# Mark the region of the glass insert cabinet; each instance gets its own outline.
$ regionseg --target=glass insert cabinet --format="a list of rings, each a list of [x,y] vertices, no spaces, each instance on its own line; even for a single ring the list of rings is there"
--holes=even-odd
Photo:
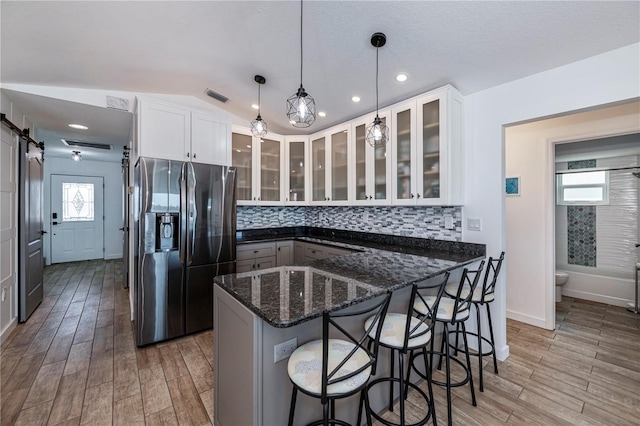
[[[311,185],[312,195],[311,204],[345,205],[349,203],[349,191],[351,179],[350,172],[350,149],[351,125],[345,125],[332,128],[325,132],[311,136]]]
[[[392,151],[393,194],[392,203],[398,205],[449,205],[462,204],[463,165],[462,160],[462,98],[454,95],[448,91],[440,91],[392,107]]]
[[[282,190],[282,175],[284,160],[284,138],[275,134],[269,134],[265,137],[259,138],[252,136],[249,129],[234,126],[232,130],[232,166],[237,167],[236,178],[236,197],[239,205],[266,204],[270,205],[283,203]]]
[[[352,155],[352,187],[351,196],[352,204],[359,205],[390,204],[391,196],[391,143],[378,147],[373,147],[365,141],[366,127],[374,121],[375,113],[362,119],[354,121],[352,125],[352,136],[353,140]],[[388,126],[390,125],[390,111],[380,111],[379,115],[383,123]]]
[[[249,129],[241,126],[232,126],[232,165],[237,167],[237,198],[240,205],[462,205],[463,201],[463,177],[464,158],[462,150],[462,96],[450,85],[394,105],[379,112],[380,119],[390,127],[391,142],[379,148],[372,147],[365,141],[366,127],[375,119],[375,114],[368,114],[344,124],[311,135],[283,136],[272,133],[263,138],[253,138]]]

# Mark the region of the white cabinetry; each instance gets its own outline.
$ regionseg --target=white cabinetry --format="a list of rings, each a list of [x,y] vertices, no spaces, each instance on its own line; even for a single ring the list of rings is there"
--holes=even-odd
[[[290,205],[308,205],[310,195],[309,160],[309,144],[308,137],[304,136],[292,136],[285,138],[285,167],[284,178],[285,204]]]
[[[415,99],[393,106],[391,111],[392,119],[392,203],[398,205],[457,205],[463,203],[462,106],[462,96],[449,85]]]
[[[352,175],[350,189],[350,199],[352,205],[362,205],[391,204],[391,144],[375,148],[365,141],[366,129],[374,120],[374,114],[352,121],[352,135],[351,164],[350,171]],[[381,111],[378,115],[385,125],[390,126],[390,111]]]
[[[351,177],[349,171],[350,164],[351,124],[333,127],[327,131],[311,136],[311,170],[312,204],[327,205],[349,205],[349,189]]]
[[[141,156],[180,161],[191,161],[209,164],[230,165],[231,157],[230,145],[231,127],[230,117],[209,112],[196,110],[151,99],[137,97],[135,111],[136,135],[134,147],[134,157]]]
[[[274,134],[261,138],[253,137],[248,129],[234,125],[232,135],[232,165],[237,168],[237,199],[239,205],[282,205],[284,201],[283,192],[284,148],[284,138]]]

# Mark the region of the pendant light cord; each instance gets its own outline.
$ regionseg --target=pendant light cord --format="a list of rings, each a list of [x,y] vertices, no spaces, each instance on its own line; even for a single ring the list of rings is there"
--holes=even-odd
[[[378,97],[379,99],[378,92],[378,83],[379,57],[378,58],[379,52],[379,43],[377,43],[376,50],[376,116],[378,117],[379,110]]]
[[[300,24],[301,28],[300,35],[300,41],[301,61],[301,67],[300,74],[301,86],[302,88],[303,72],[303,0],[301,0],[301,11]]]
[[[261,106],[261,102],[260,97],[261,87],[260,89],[261,84],[259,83],[258,87],[259,91],[258,96],[258,114],[260,117],[261,113],[260,108]]]

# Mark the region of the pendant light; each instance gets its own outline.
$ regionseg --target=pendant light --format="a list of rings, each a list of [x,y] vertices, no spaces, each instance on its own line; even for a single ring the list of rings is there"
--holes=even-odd
[[[72,151],[72,153],[71,158],[75,161],[80,161],[82,157],[80,151]]]
[[[384,33],[377,32],[372,35],[371,39],[371,43],[376,49],[376,116],[373,122],[366,127],[365,139],[372,147],[382,147],[388,143],[390,134],[389,127],[385,125],[379,117],[378,112],[378,73],[379,65],[378,56],[379,48],[384,46],[386,43],[386,37]]]
[[[262,118],[260,114],[260,87],[267,81],[264,77],[259,75],[255,75],[254,79],[258,84],[258,114],[255,120],[251,124],[251,131],[254,136],[258,137],[262,137],[266,136],[267,132],[267,124]]]
[[[315,122],[316,116],[316,108],[314,99],[305,90],[302,83],[303,59],[303,44],[302,40],[303,18],[303,11],[302,0],[301,0],[300,37],[300,49],[301,53],[300,62],[300,86],[296,93],[287,99],[287,116],[290,123],[295,127],[302,128],[306,128]]]

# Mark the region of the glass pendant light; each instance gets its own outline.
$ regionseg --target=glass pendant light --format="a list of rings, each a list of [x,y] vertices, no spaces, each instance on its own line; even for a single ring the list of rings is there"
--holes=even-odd
[[[80,161],[82,157],[80,151],[72,151],[72,153],[71,158],[75,161]]]
[[[365,139],[372,147],[380,147],[386,145],[389,140],[390,132],[389,127],[385,125],[379,117],[378,112],[378,67],[379,69],[378,60],[378,49],[386,44],[386,37],[384,33],[377,32],[372,35],[371,39],[371,43],[376,49],[376,116],[373,122],[366,127]]]
[[[255,75],[254,79],[258,84],[258,114],[255,120],[251,124],[251,131],[254,136],[258,137],[262,137],[266,136],[267,132],[267,124],[262,118],[260,114],[260,86],[266,82],[266,80],[264,77],[259,75]]]
[[[303,11],[302,0],[301,1],[301,13],[300,24],[301,28],[300,33],[300,49],[301,53],[300,72],[300,86],[296,93],[287,99],[287,114],[289,121],[294,127],[303,128],[308,127],[315,122],[316,116],[316,108],[314,99],[305,90],[302,83],[303,59],[303,44],[302,40],[303,18]]]

